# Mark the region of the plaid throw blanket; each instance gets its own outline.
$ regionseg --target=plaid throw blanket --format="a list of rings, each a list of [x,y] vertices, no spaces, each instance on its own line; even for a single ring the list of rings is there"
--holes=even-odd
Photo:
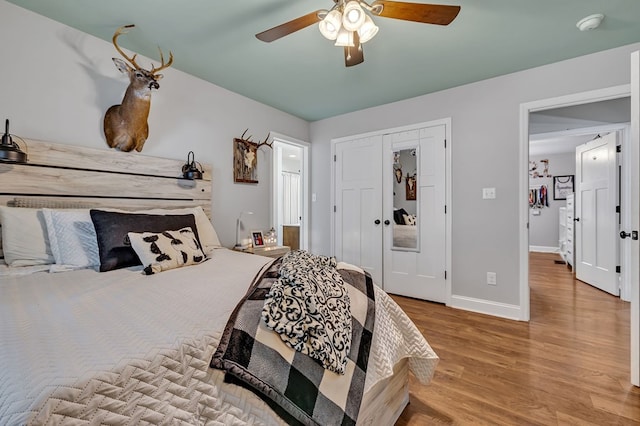
[[[288,423],[294,425],[355,425],[362,399],[375,319],[374,285],[370,276],[353,270],[339,269],[349,295],[352,324],[351,348],[344,374],[338,374],[323,367],[319,361],[293,349],[283,342],[279,334],[267,328],[261,316],[266,297],[271,287],[279,278],[281,259],[277,259],[260,273],[232,314],[224,331],[219,345],[210,363],[211,367],[224,370],[229,381],[250,389],[264,400]]]

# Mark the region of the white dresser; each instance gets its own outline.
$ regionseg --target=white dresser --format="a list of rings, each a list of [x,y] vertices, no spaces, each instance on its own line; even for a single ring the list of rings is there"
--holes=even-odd
[[[566,233],[565,235],[564,254],[563,256],[568,265],[573,269],[574,265],[574,252],[575,248],[574,229],[574,194],[568,194],[566,200],[566,220],[565,229]]]
[[[558,242],[559,252],[562,258],[562,259],[566,261],[566,239],[567,235],[566,228],[566,207],[559,207],[559,221],[558,226],[559,224],[558,232],[559,238]]]

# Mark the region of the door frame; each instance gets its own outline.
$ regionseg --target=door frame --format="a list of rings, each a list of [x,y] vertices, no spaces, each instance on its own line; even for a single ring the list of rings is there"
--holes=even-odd
[[[309,250],[309,230],[310,226],[309,215],[309,205],[310,183],[309,162],[310,143],[272,131],[271,134],[273,142],[294,146],[301,149],[302,153],[300,174],[301,190],[300,198],[301,202],[301,216],[299,248],[302,250]],[[272,174],[270,187],[271,195],[271,223],[278,225],[279,210],[277,200],[280,198],[278,193],[280,173],[282,169],[281,160],[277,154],[277,150],[274,149],[272,155]]]
[[[330,198],[331,202],[330,209],[330,251],[332,256],[335,255],[335,211],[336,201],[335,184],[336,180],[335,176],[336,170],[336,144],[354,139],[358,139],[395,133],[414,130],[418,130],[425,127],[431,127],[441,125],[445,125],[445,138],[446,142],[445,157],[445,201],[446,205],[445,226],[445,265],[447,276],[445,283],[446,300],[445,304],[450,305],[451,300],[453,276],[451,264],[452,254],[452,244],[451,240],[452,232],[452,221],[451,219],[453,211],[452,198],[452,176],[451,157],[452,145],[451,128],[452,118],[446,118],[419,123],[350,135],[331,139],[331,153]]]
[[[520,276],[519,280],[520,304],[520,321],[530,321],[529,255],[529,237],[528,233],[529,207],[527,198],[529,185],[528,176],[529,146],[529,113],[545,110],[591,103],[631,96],[631,89],[630,84],[626,84],[597,90],[584,92],[520,104],[520,128],[519,147],[520,155],[519,178],[519,256]]]
[[[631,82],[631,136],[629,146],[629,155],[631,168],[630,187],[631,194],[636,195],[640,193],[640,120],[640,51],[634,51],[631,55],[631,70],[630,74]],[[638,241],[631,241],[630,258],[636,262],[630,262],[630,277],[632,283],[631,294],[631,343],[631,353],[630,357],[631,363],[631,383],[636,386],[640,386],[640,288],[637,284],[640,280],[640,249]],[[640,230],[640,201],[636,198],[632,204],[630,212],[631,218],[631,230]]]

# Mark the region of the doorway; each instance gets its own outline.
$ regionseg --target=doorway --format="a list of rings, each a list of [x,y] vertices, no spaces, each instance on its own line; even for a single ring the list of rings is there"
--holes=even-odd
[[[529,160],[529,197],[530,201],[529,220],[529,252],[559,252],[558,258],[563,260],[579,280],[630,301],[629,276],[623,268],[616,271],[616,265],[629,264],[629,260],[621,259],[618,233],[629,220],[628,210],[617,211],[621,205],[627,205],[630,198],[628,182],[628,167],[624,163],[629,133],[629,97],[597,103],[589,107],[590,112],[585,117],[606,115],[598,112],[610,108],[618,112],[609,113],[605,119],[620,122],[616,124],[601,124],[590,127],[580,127],[597,123],[592,119],[558,121],[556,127],[578,126],[574,129],[542,133],[534,133],[551,117],[557,118],[558,110],[547,110],[530,115]],[[590,191],[587,174],[597,170],[598,188]],[[578,160],[582,163],[586,158],[590,162],[583,167],[576,166]],[[573,194],[570,208],[567,191]],[[531,196],[544,192],[546,197]],[[602,152],[601,146],[608,145],[608,149]],[[572,218],[571,223],[566,223],[568,215]],[[616,146],[621,147],[620,151],[616,153]]]
[[[308,250],[309,221],[308,216],[309,207],[308,203],[309,183],[308,173],[309,161],[309,144],[283,135],[272,133],[273,139],[272,198],[272,221],[276,232],[278,244],[288,246],[293,250],[299,249]]]
[[[520,195],[522,199],[520,210],[520,291],[521,320],[528,321],[530,316],[529,266],[528,260],[529,230],[528,212],[529,206],[525,202],[528,186],[528,177],[526,169],[529,159],[530,114],[557,108],[565,108],[577,106],[587,106],[601,102],[625,98],[634,100],[630,84],[610,88],[522,104],[520,108]],[[622,229],[631,229],[632,224],[637,222],[637,197],[635,201],[630,195],[637,194],[637,186],[633,189],[637,174],[633,177],[638,167],[637,148],[638,143],[637,130],[637,107],[634,114],[631,106],[631,135],[629,139],[628,155],[623,158],[623,168],[626,167],[627,178],[622,177],[621,205],[620,224]],[[631,305],[632,317],[631,325],[634,330],[634,314],[638,308],[634,306],[638,286],[635,262],[631,258],[631,251],[637,244],[633,244],[627,239],[621,246],[622,271],[625,271],[624,264],[629,271],[626,279],[629,293],[634,295]],[[631,339],[631,382],[638,386],[638,367],[639,359],[637,347],[637,338],[632,332]],[[633,93],[639,92],[637,85]]]

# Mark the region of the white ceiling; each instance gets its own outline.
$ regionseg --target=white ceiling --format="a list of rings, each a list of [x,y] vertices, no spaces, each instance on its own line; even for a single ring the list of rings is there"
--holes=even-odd
[[[537,112],[530,114],[529,123],[530,133],[529,154],[535,156],[574,152],[576,147],[593,139],[598,133],[594,128],[613,124],[630,123],[630,97],[622,98],[567,107],[553,109]]]
[[[7,0],[13,3],[105,40],[110,40],[116,27],[133,22],[137,27],[120,40],[122,46],[151,58],[158,58],[157,45],[175,55],[174,67],[225,88],[309,121],[316,120],[437,91],[525,69],[640,41],[640,0],[444,0],[431,2],[461,6],[461,12],[450,26],[431,25],[378,17],[373,18],[380,29],[376,37],[364,45],[365,63],[345,69],[342,49],[322,37],[315,24],[269,44],[256,40],[254,34],[319,9],[329,9],[334,3],[330,0],[248,0],[223,2],[207,0],[169,1],[151,0]],[[576,27],[577,20],[594,13],[604,13],[605,18],[600,28],[582,33]]]

